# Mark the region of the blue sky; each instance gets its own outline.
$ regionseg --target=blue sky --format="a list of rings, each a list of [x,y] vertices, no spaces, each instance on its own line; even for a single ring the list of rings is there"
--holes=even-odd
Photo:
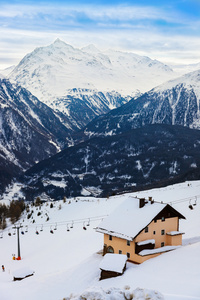
[[[0,69],[17,63],[22,59],[24,55],[38,47],[47,45],[51,43],[57,38],[61,39],[75,47],[82,47],[92,43],[101,50],[112,48],[119,50],[133,52],[142,55],[146,55],[160,60],[167,63],[193,63],[200,62],[200,0],[171,0],[165,1],[159,0],[149,1],[145,0],[129,1],[119,1],[115,0],[100,1],[96,0],[90,1],[63,1],[65,0],[21,1],[11,0],[7,1],[0,0]]]

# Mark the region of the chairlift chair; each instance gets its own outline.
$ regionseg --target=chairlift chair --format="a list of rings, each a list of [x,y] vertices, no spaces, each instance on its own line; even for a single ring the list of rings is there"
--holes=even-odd
[[[191,204],[191,200],[190,198],[189,205],[188,207],[192,210],[193,210],[193,205]]]
[[[68,223],[67,225],[67,229],[68,233],[70,230],[68,226]]]
[[[83,224],[83,230],[87,230],[86,226],[85,225],[85,221]]]
[[[73,228],[74,221],[72,221],[70,228]]]
[[[52,229],[52,225],[50,228],[50,233],[53,234],[54,232]]]

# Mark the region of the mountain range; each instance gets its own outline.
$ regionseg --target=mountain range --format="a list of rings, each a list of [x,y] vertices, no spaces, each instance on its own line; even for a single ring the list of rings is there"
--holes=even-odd
[[[176,76],[172,69],[159,61],[150,59],[149,57],[141,56],[135,54],[111,50],[103,51],[98,50],[95,46],[90,45],[81,49],[75,48],[58,39],[54,43],[48,46],[37,48],[32,52],[26,55],[12,71],[9,75],[9,79],[12,80],[27,89],[40,100],[52,108],[65,114],[70,118],[70,121],[80,129],[88,123],[95,117],[106,113],[111,109],[116,108],[127,102],[133,97],[135,97],[145,92],[159,84]]]
[[[177,182],[188,176],[193,179],[199,178],[199,162],[198,155],[200,139],[199,135],[200,123],[199,103],[200,85],[200,71],[191,72],[180,77],[163,82],[167,79],[172,78],[176,75],[169,67],[155,60],[133,54],[110,50],[103,52],[91,45],[81,49],[77,49],[57,39],[52,45],[35,49],[32,53],[25,56],[16,68],[11,67],[11,72],[5,80],[2,75],[0,81],[1,129],[0,134],[1,192],[13,178],[26,173],[20,178],[25,185],[24,191],[28,199],[44,192],[55,198],[62,196],[76,196],[80,194],[90,194],[103,195],[164,184],[170,180]],[[154,89],[148,90],[149,86]]]
[[[24,191],[27,199],[32,199],[44,192],[54,199],[59,199],[64,196],[69,197],[77,196],[81,194],[86,195],[106,196],[120,192],[138,190],[146,188],[160,186],[181,181],[182,180],[194,178],[200,175],[200,159],[199,155],[200,147],[200,131],[179,126],[155,124],[140,128],[118,135],[93,138],[87,141],[66,149],[48,159],[41,162],[29,169],[21,180],[25,186]]]
[[[179,125],[193,128],[200,129],[200,71],[194,71],[178,78],[167,82],[153,89],[136,99],[133,99],[126,104],[117,109],[111,111],[106,115],[98,117],[87,125],[84,130],[84,135],[87,137],[118,134],[122,133],[128,130],[150,124],[164,124]]]

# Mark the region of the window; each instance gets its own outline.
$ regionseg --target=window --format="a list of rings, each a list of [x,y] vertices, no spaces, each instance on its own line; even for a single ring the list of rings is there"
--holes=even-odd
[[[165,230],[161,230],[161,235],[164,235],[165,234]]]
[[[112,237],[113,236],[109,235],[109,240],[112,241]]]
[[[130,242],[131,241],[127,240],[127,246],[130,246]]]
[[[158,222],[156,221],[158,220],[154,219],[154,223]]]
[[[164,247],[164,242],[162,242],[161,245],[161,247]]]
[[[122,250],[119,250],[119,254],[122,254]]]
[[[114,253],[114,251],[113,247],[109,246],[107,249],[107,253]]]
[[[163,223],[165,221],[165,217],[162,217],[161,220]]]
[[[130,258],[130,253],[127,252],[127,258]]]
[[[154,236],[156,233],[156,231],[153,231]]]
[[[145,233],[149,232],[148,231],[148,225],[145,229]]]

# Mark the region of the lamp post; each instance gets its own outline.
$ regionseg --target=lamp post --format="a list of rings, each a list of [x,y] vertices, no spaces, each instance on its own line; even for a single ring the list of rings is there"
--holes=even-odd
[[[21,260],[20,247],[19,231],[19,229],[23,227],[20,223],[19,225],[15,225],[13,228],[13,229],[17,229],[17,237],[18,251],[18,257],[15,259],[20,260]]]

